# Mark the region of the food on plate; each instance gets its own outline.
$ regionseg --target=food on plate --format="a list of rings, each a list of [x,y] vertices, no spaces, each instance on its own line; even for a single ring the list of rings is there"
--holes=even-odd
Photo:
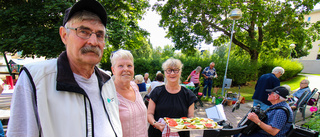
[[[180,129],[186,129],[187,128],[186,125],[178,125],[173,128]]]
[[[218,125],[216,121],[215,123],[212,119],[208,118],[198,118],[200,117],[190,118],[185,117],[177,118],[169,118],[165,117],[164,119],[167,124],[170,128],[181,129],[211,129],[220,128],[222,127]]]
[[[191,125],[186,126],[191,129],[196,129],[196,126],[191,124]]]
[[[196,127],[196,129],[205,129],[205,126],[201,123],[199,123],[195,125]]]

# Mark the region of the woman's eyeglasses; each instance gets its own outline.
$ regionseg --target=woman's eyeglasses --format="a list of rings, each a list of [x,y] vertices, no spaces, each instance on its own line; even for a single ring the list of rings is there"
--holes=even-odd
[[[180,69],[167,69],[164,71],[168,74],[171,74],[173,71],[175,74],[179,73]]]

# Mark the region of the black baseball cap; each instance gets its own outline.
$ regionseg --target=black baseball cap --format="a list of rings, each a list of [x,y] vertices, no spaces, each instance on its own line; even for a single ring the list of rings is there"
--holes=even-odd
[[[272,89],[266,89],[267,92],[274,92],[281,96],[282,97],[286,99],[289,94],[289,92],[287,88],[283,86],[278,86]]]
[[[100,19],[103,25],[106,26],[107,18],[107,14],[105,9],[100,3],[95,0],[80,0],[71,7],[65,10],[65,14],[63,22],[63,26],[65,25],[76,12],[85,10],[93,13],[97,15]]]

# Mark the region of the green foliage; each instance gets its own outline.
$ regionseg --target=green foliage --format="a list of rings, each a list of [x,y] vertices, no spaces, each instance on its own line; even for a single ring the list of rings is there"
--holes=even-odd
[[[207,44],[213,43],[214,46],[220,46],[226,44],[230,39],[233,20],[227,18],[232,9],[239,8],[242,12],[242,19],[236,21],[234,35],[232,41],[236,46],[240,48],[249,55],[251,60],[255,62],[258,60],[260,54],[264,54],[267,56],[286,58],[290,57],[291,50],[289,47],[293,42],[296,46],[292,53],[292,57],[300,57],[308,54],[308,50],[312,47],[312,41],[319,39],[318,33],[320,29],[319,23],[311,24],[304,21],[304,15],[309,14],[320,0],[300,1],[275,1],[255,0],[251,1],[235,0],[231,1],[221,0],[204,0],[182,1],[169,0],[165,3],[160,0],[152,7],[161,14],[160,26],[168,30],[167,37],[171,37],[175,44],[175,48],[180,49],[188,55],[195,52],[195,46],[203,42]],[[222,32],[222,35],[217,39],[213,40],[211,33]]]
[[[35,55],[48,57],[46,58],[56,57],[65,49],[63,44],[60,39],[59,32],[59,28],[62,23],[64,11],[77,1],[71,0],[60,0],[48,1],[34,0],[30,1],[1,1],[0,12],[0,28],[2,28],[0,31],[0,52],[6,52],[15,53],[22,50],[22,56],[30,56]],[[106,44],[111,46],[106,48],[116,49],[123,48],[133,50],[141,48],[146,49],[149,45],[146,37],[150,34],[139,27],[138,22],[142,17],[146,10],[150,6],[148,0],[139,0],[133,1],[129,0],[125,1],[103,0],[98,0],[105,8],[108,16],[107,23],[107,33],[109,38]],[[152,51],[148,50],[145,52],[137,52],[137,55],[146,54],[146,56]]]
[[[318,110],[309,121],[304,124],[308,126],[308,128],[309,128],[316,131],[320,132],[320,114]],[[306,111],[308,111],[307,109]]]
[[[134,56],[135,74],[143,74],[147,72],[150,74],[150,78],[153,79],[157,71],[162,71],[162,64],[167,58],[173,57],[181,60],[184,65],[182,70],[181,81],[185,81],[189,75],[197,66],[201,66],[203,71],[204,67],[208,67],[211,62],[215,62],[215,66],[218,76],[214,81],[213,85],[217,87],[222,87],[223,80],[224,76],[227,59],[227,50],[225,47],[221,47],[217,48],[214,54],[210,55],[197,52],[191,55],[177,54],[173,54],[173,47],[168,46],[164,49],[158,48],[153,50],[151,57],[144,57]],[[245,85],[249,82],[256,79],[263,74],[267,73],[271,73],[272,69],[277,66],[282,66],[285,70],[285,75],[283,75],[281,80],[285,80],[295,76],[303,69],[303,65],[297,62],[285,59],[271,59],[267,61],[261,61],[261,60],[257,63],[251,62],[249,56],[245,54],[240,54],[236,51],[231,52],[228,66],[227,77],[232,79],[232,86]],[[109,56],[110,58],[110,52],[116,50],[111,48],[105,50],[104,56],[100,64],[103,69],[110,70],[111,66]],[[204,76],[200,75],[200,81],[203,85],[203,77]]]
[[[56,1],[29,1],[21,1],[17,3],[13,2],[5,2],[0,8],[0,29],[1,27],[0,34],[0,52],[6,52],[15,53],[19,51],[23,51],[22,54],[23,56],[34,55],[50,57],[55,57],[61,53],[65,49],[62,43],[58,34],[63,18],[61,12],[72,4],[69,2],[59,0]]]
[[[278,58],[266,61],[261,61],[259,69],[258,77],[259,77],[264,74],[269,73],[271,73],[273,68],[279,66],[285,69],[285,71],[284,75],[280,77],[281,82],[282,81],[291,78],[295,76],[303,70],[303,65],[300,63],[296,61],[292,61],[287,59],[276,59]]]

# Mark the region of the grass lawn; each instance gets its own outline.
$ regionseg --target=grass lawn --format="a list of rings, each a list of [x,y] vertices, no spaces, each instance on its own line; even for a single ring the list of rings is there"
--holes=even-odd
[[[256,81],[250,81],[252,82],[248,82],[247,84],[240,87],[240,95],[244,97],[246,101],[252,101],[252,99],[253,93],[254,95]],[[295,89],[299,88],[300,84],[300,81],[306,78],[306,77],[302,75],[299,75],[291,79],[284,81],[280,82],[280,85],[289,85],[291,88],[291,90],[295,90]],[[237,93],[239,92],[239,88],[236,86],[237,87],[232,87],[229,89],[226,90],[228,91],[232,91],[233,93]],[[219,87],[216,97],[223,96],[225,95],[221,95],[221,87]],[[200,100],[207,101],[212,101],[212,99],[207,97],[208,98],[203,98]],[[199,91],[200,92],[204,91],[203,90],[203,87],[201,87]],[[319,75],[320,77],[320,74],[313,74],[315,75]],[[213,91],[213,88],[212,89]]]

